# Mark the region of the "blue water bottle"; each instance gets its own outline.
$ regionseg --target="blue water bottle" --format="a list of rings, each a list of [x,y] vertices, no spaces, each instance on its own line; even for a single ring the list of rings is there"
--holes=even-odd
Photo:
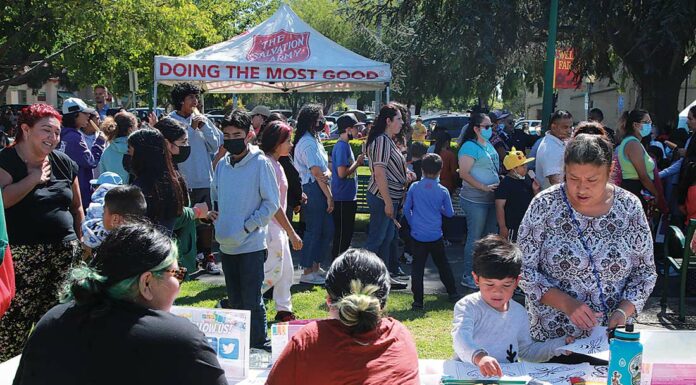
[[[641,334],[634,330],[634,324],[628,323],[623,330],[618,328],[614,331],[614,337],[610,341],[610,355],[607,385],[640,385],[641,379],[642,355],[643,347],[639,340]]]

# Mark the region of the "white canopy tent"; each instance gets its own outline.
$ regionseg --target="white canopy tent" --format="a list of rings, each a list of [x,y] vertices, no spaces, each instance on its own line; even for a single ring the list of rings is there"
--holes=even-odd
[[[158,83],[170,85],[183,81],[189,81],[200,85],[207,93],[272,93],[305,92],[374,91],[387,89],[387,100],[389,96],[389,83],[391,79],[390,65],[363,57],[330,40],[312,28],[294,13],[284,2],[271,17],[252,29],[231,39],[180,57],[156,56],[154,65],[155,105]]]

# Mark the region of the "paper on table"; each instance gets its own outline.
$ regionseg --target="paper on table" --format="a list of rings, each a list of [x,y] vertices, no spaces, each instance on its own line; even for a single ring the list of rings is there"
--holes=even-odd
[[[565,350],[608,361],[609,359],[609,343],[606,330],[606,327],[601,326],[597,326],[592,329],[590,336],[585,338],[579,339],[572,343],[558,348],[557,350]]]
[[[571,377],[588,377],[592,372],[592,366],[586,363],[575,365],[540,363],[519,362],[517,363],[501,363],[500,365],[504,375],[500,380],[515,381],[529,381],[533,379],[536,383],[541,382],[553,384],[568,384]],[[479,369],[473,364],[450,360],[445,362],[443,368],[443,375],[450,376],[456,379],[466,380],[489,379],[499,379],[496,377],[485,377],[481,375]]]

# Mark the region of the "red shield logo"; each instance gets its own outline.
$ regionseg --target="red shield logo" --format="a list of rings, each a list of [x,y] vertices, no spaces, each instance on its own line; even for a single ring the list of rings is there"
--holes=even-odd
[[[283,63],[292,63],[305,61],[309,58],[310,54],[309,40],[310,32],[296,33],[288,32],[283,29],[275,33],[267,35],[257,35],[253,36],[253,43],[246,57],[250,62]]]

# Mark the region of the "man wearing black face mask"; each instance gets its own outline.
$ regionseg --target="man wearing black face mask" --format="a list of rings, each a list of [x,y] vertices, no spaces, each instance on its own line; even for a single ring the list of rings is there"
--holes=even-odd
[[[215,236],[220,245],[220,250],[229,304],[234,309],[251,310],[251,346],[255,348],[270,348],[266,335],[266,314],[261,295],[261,288],[264,277],[263,266],[267,255],[266,242],[266,235],[269,222],[280,206],[280,194],[273,166],[258,147],[249,145],[248,135],[251,125],[251,118],[244,112],[237,110],[223,118],[221,125],[224,136],[224,147],[228,152],[216,167],[211,186],[211,198],[217,204],[219,211],[210,213],[210,218],[214,220],[216,231]]]
[[[356,160],[349,142],[357,133],[356,127],[359,123],[353,113],[347,113],[337,119],[339,138],[331,153],[332,167],[331,189],[334,200],[334,209],[332,213],[335,227],[333,240],[332,255],[333,259],[349,248],[352,238],[357,207],[357,168],[364,163],[365,155],[361,153]]]

